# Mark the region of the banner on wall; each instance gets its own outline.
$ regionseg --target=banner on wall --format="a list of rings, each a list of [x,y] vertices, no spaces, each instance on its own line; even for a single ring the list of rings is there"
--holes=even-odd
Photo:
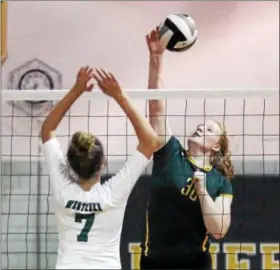
[[[226,242],[222,243],[212,243],[211,248],[212,263],[213,270],[220,269],[240,270],[241,269],[279,269],[279,258],[277,258],[277,254],[279,257],[279,242],[271,243],[243,243]],[[128,248],[130,255],[130,269],[139,269],[139,265],[140,257],[141,252],[140,243],[129,243]],[[255,268],[252,267],[253,264]]]
[[[213,263],[213,269],[225,270],[230,269],[280,269],[280,264],[279,248],[280,242],[280,228],[279,195],[280,185],[279,176],[237,176],[233,181],[234,199],[232,209],[232,222],[231,227],[226,237],[221,241],[212,243],[211,248]],[[128,202],[124,220],[121,245],[121,256],[123,269],[139,269],[139,262],[141,250],[140,245],[145,225],[145,208],[147,196],[149,192],[148,181],[149,183],[149,176],[145,176],[140,179],[134,188]]]
[[[8,5],[7,1],[1,0],[1,64],[3,64],[7,58],[8,54],[7,43],[7,5]]]

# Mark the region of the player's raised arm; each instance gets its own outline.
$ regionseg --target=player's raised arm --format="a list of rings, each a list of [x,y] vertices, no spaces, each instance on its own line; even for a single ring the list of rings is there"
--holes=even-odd
[[[41,131],[41,137],[44,144],[46,142],[55,136],[55,131],[57,127],[66,113],[74,102],[78,99],[83,92],[92,90],[93,86],[92,84],[88,85],[88,83],[92,77],[92,73],[93,69],[88,67],[83,67],[78,71],[76,82],[72,88],[65,96],[55,107],[50,113],[45,120],[42,126]]]
[[[131,100],[125,93],[120,86],[118,82],[112,74],[108,73],[103,70],[96,70],[97,75],[93,75],[97,81],[99,86],[104,93],[114,98],[119,105],[128,117],[132,124],[136,133],[139,143],[137,149],[145,156],[149,159],[158,146],[159,144],[159,139],[157,135],[144,116],[140,113]]]
[[[115,100],[123,110],[131,122],[133,126],[139,141],[136,152],[129,157],[127,161],[119,172],[105,184],[103,185],[104,197],[107,198],[107,205],[114,207],[121,205],[127,202],[128,197],[134,185],[148,164],[153,152],[158,148],[160,143],[159,138],[145,117],[140,114],[129,97],[125,93],[120,86],[118,82],[111,73],[108,73],[103,70],[97,70],[94,76],[97,81],[99,86],[104,93],[115,99]]]
[[[160,38],[159,29],[157,28],[151,31],[150,34],[146,35],[146,41],[148,46],[150,58],[149,61],[149,68],[148,89],[158,89],[162,87],[162,67],[163,55],[165,48],[163,48],[160,42]],[[163,100],[149,100],[149,119],[152,126],[156,132],[160,137],[161,141],[161,145],[164,145],[169,139],[171,135],[171,131],[168,122],[165,110],[165,105]]]
[[[79,70],[77,75],[76,82],[72,88],[65,96],[54,108],[47,117],[44,122],[41,129],[41,135],[43,146],[44,157],[46,161],[49,171],[52,184],[52,188],[55,196],[58,195],[61,190],[69,179],[67,177],[65,168],[67,167],[65,158],[58,142],[55,137],[55,131],[57,127],[68,110],[71,106],[80,96],[84,91],[90,91],[94,86],[88,82],[92,79],[92,69],[88,67],[84,67]]]

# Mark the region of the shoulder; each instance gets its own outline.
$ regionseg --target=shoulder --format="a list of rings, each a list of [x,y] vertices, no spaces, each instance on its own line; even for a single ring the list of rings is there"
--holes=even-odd
[[[42,148],[44,155],[48,162],[56,162],[58,158],[61,159],[63,159],[63,153],[61,149],[60,145],[56,137],[54,137],[49,140],[43,143]]]
[[[144,154],[137,150],[132,154],[132,155],[128,157],[126,164],[126,166],[130,168],[131,169],[136,169],[134,168],[138,167],[142,169],[146,167],[149,164],[150,160]]]
[[[43,143],[43,149],[46,150],[59,147],[60,148],[59,142],[58,141],[56,137],[52,137],[52,138]]]
[[[214,179],[217,186],[219,195],[217,196],[232,197],[233,193],[232,185],[231,181],[224,176],[217,168],[213,168],[211,174]]]
[[[69,178],[70,172],[70,168],[69,168],[58,141],[55,137],[54,137],[44,143],[43,144],[42,149],[44,154],[44,158],[50,174],[53,185],[57,185],[57,182],[63,182]]]
[[[172,135],[162,147],[153,154],[156,156],[157,156],[167,152],[170,152],[178,150],[183,149],[183,148],[180,142],[176,137]]]

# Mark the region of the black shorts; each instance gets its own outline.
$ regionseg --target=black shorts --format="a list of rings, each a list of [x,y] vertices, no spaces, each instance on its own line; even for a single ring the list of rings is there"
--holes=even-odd
[[[172,269],[199,270],[212,270],[212,261],[210,253],[206,252],[200,254],[194,258],[188,259],[187,258],[182,260],[183,259],[176,260],[176,257],[171,260],[166,260],[166,258],[159,260],[160,259],[154,260],[149,258],[143,255],[141,255],[140,264],[140,268],[141,270],[150,269]]]

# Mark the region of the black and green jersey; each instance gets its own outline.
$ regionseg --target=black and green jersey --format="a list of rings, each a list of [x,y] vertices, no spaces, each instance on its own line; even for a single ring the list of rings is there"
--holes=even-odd
[[[187,158],[184,149],[176,138],[172,136],[166,145],[154,154],[154,160],[152,174],[152,178],[150,181],[150,195],[147,208],[145,238],[142,243],[142,252],[147,256],[151,258],[164,258],[172,256],[183,257],[208,250],[210,245],[207,232],[204,223],[199,200],[192,179],[194,171],[201,169],[207,174],[206,187],[209,194],[214,201],[219,196],[232,196],[232,187],[230,182],[216,169],[211,167],[205,168],[198,168],[195,164],[193,160]]]

